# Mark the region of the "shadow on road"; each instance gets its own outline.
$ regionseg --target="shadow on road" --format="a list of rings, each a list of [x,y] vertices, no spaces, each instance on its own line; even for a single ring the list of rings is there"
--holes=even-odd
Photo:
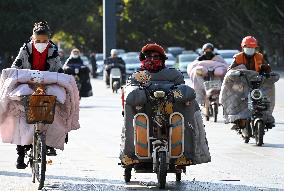
[[[100,179],[84,177],[57,176],[52,175],[48,175],[46,178],[46,184],[43,190],[52,190],[56,189],[65,190],[86,190],[90,191],[97,190],[159,190],[156,180],[148,182],[140,181],[132,181],[126,184],[124,181],[120,180]],[[196,190],[203,191],[216,190],[220,191],[225,190],[235,191],[244,190],[256,191],[263,190],[284,191],[283,189],[269,188],[248,186],[237,184],[231,184],[228,182],[237,182],[234,180],[226,180],[226,183],[214,183],[208,182],[190,181],[186,180],[186,181],[177,182],[173,181],[168,181],[166,186],[166,190],[170,190],[185,191],[183,190],[192,191]],[[0,171],[0,176],[10,176],[27,177],[31,177],[31,174],[25,173],[14,172],[6,171]],[[239,183],[241,181],[236,181]]]
[[[277,144],[263,143],[265,144],[261,146],[263,147],[276,148],[284,148],[284,144]]]
[[[81,105],[83,106],[79,106],[79,108],[84,108],[88,109],[91,108],[95,108],[97,106],[93,105]]]
[[[167,182],[166,189],[166,190],[193,191],[197,190],[202,191],[204,190],[209,191],[211,190],[226,191],[228,190],[233,191],[247,190],[254,191],[267,190],[280,191],[284,191],[283,189],[279,189],[263,187],[256,187],[241,185],[233,184],[229,184],[229,179],[226,184],[222,183],[198,182],[200,181],[183,181],[179,182],[171,181]],[[153,182],[147,182],[149,183],[141,182],[131,182],[125,185],[125,187],[130,190],[138,190],[136,189],[143,190],[150,190],[148,189],[155,190],[160,190],[158,187],[157,183]],[[233,182],[237,182],[234,180],[230,181]]]
[[[113,106],[99,105],[83,105],[79,107],[82,108],[89,109],[93,108],[97,108],[108,109],[112,109],[121,108],[121,106]]]
[[[16,172],[4,171],[0,171],[0,176],[11,176],[15,177],[13,176],[20,177],[31,177],[32,175],[28,173],[22,173]]]
[[[122,181],[105,180],[95,179],[89,179],[90,182],[81,184],[79,183],[74,184],[65,182],[59,183],[55,185],[46,186],[46,191],[49,188],[56,188],[64,190],[82,190],[82,189],[90,191],[95,190],[124,190],[122,191],[131,190],[160,190],[156,182],[148,182],[134,181],[126,184]],[[227,184],[219,183],[202,182],[194,181],[181,181],[183,182],[168,181],[165,190],[185,191],[208,191],[212,190],[225,191],[229,190],[232,191],[238,191],[242,190],[257,191],[264,190],[283,191],[283,189],[279,189],[264,187],[255,187],[242,185],[238,185],[226,183]]]

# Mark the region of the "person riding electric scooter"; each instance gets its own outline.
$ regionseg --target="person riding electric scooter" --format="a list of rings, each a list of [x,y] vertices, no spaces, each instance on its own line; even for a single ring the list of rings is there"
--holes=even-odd
[[[66,61],[63,67],[64,73],[69,74],[74,76],[77,84],[78,89],[80,93],[80,97],[89,97],[93,95],[92,88],[90,81],[90,69],[86,66],[83,63],[83,61],[80,56],[80,52],[79,49],[76,48],[72,50],[70,56]]]
[[[224,84],[222,85],[220,101],[224,107],[224,115],[226,123],[234,123],[233,127],[230,129],[239,131],[247,144],[249,141],[250,137],[254,137],[258,146],[262,146],[263,142],[264,129],[270,129],[275,126],[275,120],[272,114],[275,103],[275,87],[274,83],[279,80],[279,74],[272,72],[269,64],[265,62],[262,53],[257,52],[258,42],[253,36],[246,36],[241,43],[242,51],[234,56],[234,61],[230,66],[227,74],[224,79]],[[261,120],[261,129],[255,128]]]
[[[175,173],[177,182],[181,180],[181,173],[186,171],[186,166],[210,162],[211,160],[203,123],[199,107],[195,99],[195,94],[194,90],[185,84],[183,74],[174,68],[166,68],[165,61],[167,58],[164,50],[159,44],[147,44],[142,49],[139,56],[141,63],[140,71],[136,72],[130,77],[122,91],[122,100],[124,120],[124,126],[122,132],[122,138],[120,158],[122,167],[125,168],[124,177],[126,182],[129,182],[131,178],[131,170],[133,169],[138,173],[156,173],[158,177],[158,183],[160,188],[165,188],[167,173]]]
[[[104,72],[103,77],[104,75],[104,80],[107,86],[113,85],[114,84],[110,84],[110,77],[111,69],[116,68],[120,69],[121,77],[121,82],[120,86],[124,84],[125,84],[126,78],[126,72],[125,63],[122,58],[118,56],[118,51],[116,49],[112,49],[111,52],[111,56],[104,60]]]

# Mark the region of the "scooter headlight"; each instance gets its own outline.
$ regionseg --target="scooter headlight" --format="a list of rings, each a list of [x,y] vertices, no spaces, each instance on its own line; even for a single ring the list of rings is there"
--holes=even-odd
[[[154,97],[157,98],[161,98],[165,97],[165,92],[163,91],[155,91],[154,93]]]
[[[251,95],[252,99],[256,100],[260,100],[263,96],[263,94],[261,90],[259,89],[254,89],[253,91],[252,89]]]

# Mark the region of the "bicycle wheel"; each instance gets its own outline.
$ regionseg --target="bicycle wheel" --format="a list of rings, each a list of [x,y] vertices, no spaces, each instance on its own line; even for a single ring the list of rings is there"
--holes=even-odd
[[[210,109],[208,105],[207,106],[205,105],[206,114],[205,115],[206,121],[209,121],[210,115]]]
[[[39,185],[38,189],[40,190],[43,188],[45,179],[46,163],[46,150],[45,135],[42,133],[38,133],[36,132],[34,136],[33,153],[33,161],[32,166],[33,176],[33,180],[36,178],[39,183]]]
[[[218,110],[218,104],[216,103],[214,103],[212,111],[213,111],[214,122],[217,122]]]

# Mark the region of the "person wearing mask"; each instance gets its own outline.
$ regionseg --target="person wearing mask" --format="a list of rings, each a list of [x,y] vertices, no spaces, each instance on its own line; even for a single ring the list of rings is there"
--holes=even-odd
[[[79,65],[80,66],[79,73],[79,82],[81,85],[79,90],[80,96],[81,97],[89,97],[93,95],[92,90],[92,88],[90,80],[90,69],[86,66],[83,63],[83,61],[80,56],[80,50],[76,48],[72,50],[70,55],[68,59],[66,61],[63,67],[65,73],[73,75],[75,74],[75,65]]]
[[[56,45],[50,40],[51,32],[50,34],[50,29],[46,21],[42,21],[34,24],[32,37],[30,41],[26,43],[21,47],[19,52],[11,67],[19,69],[28,69],[35,70],[56,72],[63,73],[63,71],[59,55],[58,54],[58,49]],[[30,145],[17,145],[17,152],[18,156],[16,164],[16,168],[20,169],[24,169],[28,166],[24,162],[25,150],[30,148]],[[52,147],[47,147],[47,155],[52,156],[56,156],[56,150]]]
[[[261,53],[257,52],[256,50],[258,47],[258,43],[256,39],[252,36],[247,36],[243,38],[241,44],[242,51],[234,56],[234,60],[232,64],[229,66],[228,70],[229,70],[236,67],[237,66],[242,64],[243,65],[249,70],[253,70],[259,72],[262,70],[265,70],[265,72],[270,72],[271,70],[269,64],[265,62],[264,57]]]
[[[234,60],[230,66],[229,66],[228,70],[240,69],[244,69],[255,71],[259,73],[270,73],[271,69],[269,65],[265,60],[263,54],[262,54],[257,51],[258,46],[258,42],[255,37],[251,36],[247,36],[242,39],[241,44],[242,51],[234,56]],[[267,124],[266,124],[268,128],[271,128],[275,126],[275,120],[272,114],[275,102],[275,88],[274,83],[276,82],[271,83],[273,84],[267,85],[268,84],[263,85],[264,92],[268,93],[268,97],[271,102],[268,118],[269,119]],[[223,102],[226,103],[226,99],[232,94],[234,94],[234,91],[229,88],[233,85],[228,82],[224,84],[224,90],[226,90],[223,97]],[[243,127],[248,123],[246,119],[239,119],[234,122],[238,125],[233,125],[231,129],[236,131],[239,127]],[[239,83],[239,78],[238,81],[234,81],[231,83]],[[226,107],[231,108],[229,104],[228,106]],[[227,91],[227,86],[229,89]],[[224,96],[227,95],[228,93],[228,96]],[[232,91],[232,93],[229,92]],[[230,77],[229,75],[228,78]]]
[[[174,84],[176,88],[182,88],[178,91],[185,101],[181,104],[174,103],[175,111],[183,113],[184,119],[184,124],[192,124],[198,135],[205,134],[205,132],[199,107],[195,99],[195,94],[194,90],[185,84],[183,74],[178,70],[174,68],[168,68],[164,65],[167,58],[163,47],[155,43],[150,43],[142,47],[139,55],[139,59],[141,63],[140,67],[140,71],[134,72],[130,77],[122,91],[122,100],[124,123],[122,134],[122,141],[121,146],[120,159],[123,165],[131,165],[136,162],[137,157],[135,153],[133,126],[133,119],[137,112],[144,112],[150,119],[152,118],[151,114],[154,107],[147,97],[148,95],[143,88],[141,89],[139,84],[145,84],[145,87],[153,87],[149,84]],[[211,159],[206,139],[207,138],[198,136],[194,138],[200,143],[196,147],[205,147],[199,160],[197,156],[190,156],[185,154],[185,158],[189,159],[190,158],[197,164],[206,162],[210,162]],[[188,133],[191,127],[185,125],[184,129],[185,141],[185,153],[189,153],[192,148],[187,140],[192,140],[190,133]]]
[[[112,49],[111,52],[111,56],[104,60],[104,77],[106,85],[109,86],[110,84],[110,73],[111,69],[115,67],[120,68],[122,76],[122,83],[124,84],[126,80],[126,71],[125,64],[124,60],[120,57],[118,55],[118,51],[116,49]]]
[[[76,63],[77,64],[83,65],[83,61],[80,56],[80,52],[79,49],[75,48],[73,49],[72,50],[68,59],[66,60],[65,65],[72,64]]]
[[[221,62],[226,63],[224,59],[218,54],[214,52],[214,45],[211,43],[205,43],[202,47],[202,55],[200,55],[200,56],[196,58],[196,61],[213,60],[215,60]]]
[[[206,99],[206,93],[205,89],[204,82],[209,80],[210,78],[208,74],[210,69],[214,71],[214,77],[213,75],[214,80],[220,80],[222,81],[227,71],[228,65],[221,55],[218,54],[214,52],[214,45],[211,43],[205,43],[202,47],[202,55],[198,56],[191,64],[188,64],[187,69],[187,73],[190,79],[192,86],[196,92],[196,98],[199,104],[201,105],[205,105],[207,100]],[[209,116],[208,112],[204,112],[205,116]]]

